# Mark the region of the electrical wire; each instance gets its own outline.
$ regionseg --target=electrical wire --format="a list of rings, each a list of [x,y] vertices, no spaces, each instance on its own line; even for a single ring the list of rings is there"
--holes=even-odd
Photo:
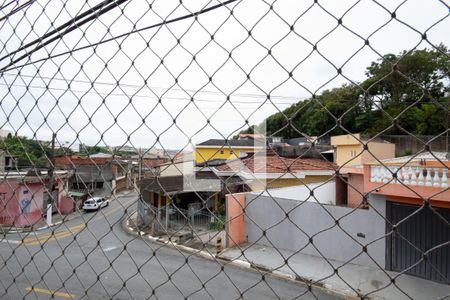
[[[15,59],[5,66],[5,69],[13,65],[27,57],[31,56],[32,54],[41,49],[47,45],[61,38],[65,35],[71,32],[76,29],[78,29],[83,25],[95,19],[109,11],[129,0],[107,0],[84,13],[69,21],[52,31],[39,38],[0,58],[0,62],[1,61],[16,54],[37,43],[42,42],[42,40],[55,34],[55,33],[59,33],[58,35],[48,40],[37,46],[32,50],[23,55],[16,59]],[[86,16],[88,17],[75,24],[71,26],[69,25]],[[60,31],[65,28],[64,32],[60,33]],[[108,5],[105,7],[103,6]]]
[[[45,86],[14,84],[0,83],[0,86],[5,86],[12,87],[10,86],[21,87],[29,90],[30,88],[60,91],[64,92],[69,91],[74,93],[91,94],[99,95],[104,96],[112,96],[132,98],[151,98],[157,100],[161,98],[153,95],[129,95],[125,93],[120,94],[118,93],[103,93],[95,91],[84,91],[64,88],[60,88]],[[187,101],[191,101],[191,99],[186,97],[181,97],[165,96],[160,99],[166,99]],[[225,101],[221,100],[205,99],[195,99],[194,102],[199,102],[224,103]],[[254,104],[261,105],[261,102],[251,101],[232,101],[228,101],[233,104]],[[292,105],[296,102],[278,102],[273,104],[287,105]],[[272,102],[266,102],[267,105],[272,104]]]
[[[166,91],[170,89],[171,90],[186,92],[191,92],[197,94],[199,93],[224,96],[224,93],[217,91],[203,90],[181,89],[182,88],[169,87],[151,86],[145,85],[145,87],[149,89],[162,90]],[[87,84],[91,86],[93,82],[86,80],[80,80],[72,79],[68,80],[64,78],[54,77],[39,76],[39,79],[53,81],[61,81],[65,82],[70,81],[70,82]],[[243,93],[233,93],[231,96],[246,98],[266,98],[269,96],[265,94]],[[284,96],[270,95],[270,99],[275,100],[277,99],[282,100],[288,100],[297,101],[309,98],[308,96],[301,97],[289,96]],[[19,77],[35,79],[36,76],[20,74],[12,74],[4,73],[3,76]],[[142,85],[129,84],[125,83],[120,83],[121,87],[131,88],[142,89]],[[113,86],[117,87],[118,83],[102,82],[95,81],[94,84],[98,85],[102,85]]]
[[[6,8],[10,5],[16,2],[17,2],[17,0],[13,0],[9,2],[10,3],[4,4],[1,8],[0,6],[0,10],[2,10]]]
[[[219,4],[179,17],[173,19],[167,20],[148,26],[138,29],[133,30],[129,32],[121,34],[117,36],[104,40],[64,52],[53,55],[34,61],[10,68],[13,65],[18,62],[17,60],[0,69],[0,73],[3,73],[12,70],[25,67],[25,66],[38,63],[39,62],[58,57],[76,52],[90,48],[116,40],[122,38],[129,36],[129,35],[148,30],[165,25],[191,18],[196,17],[200,15],[222,7],[237,1],[239,0],[229,0]],[[31,55],[33,53],[28,53],[21,57],[20,60]]]
[[[18,12],[22,10],[26,7],[30,6],[32,3],[36,1],[37,0],[31,0],[27,2],[14,9],[10,12],[4,16],[0,18],[0,22],[7,19]],[[7,5],[9,5],[8,3]],[[1,58],[0,60],[1,62]]]

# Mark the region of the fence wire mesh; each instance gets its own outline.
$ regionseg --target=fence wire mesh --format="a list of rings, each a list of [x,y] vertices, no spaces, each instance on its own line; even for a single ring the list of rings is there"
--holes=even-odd
[[[59,298],[164,299],[329,299],[352,297],[363,299],[448,299],[450,275],[449,106],[449,7],[447,1],[290,1],[286,0],[148,1],[4,0],[0,5],[0,172],[0,297],[7,299]]]

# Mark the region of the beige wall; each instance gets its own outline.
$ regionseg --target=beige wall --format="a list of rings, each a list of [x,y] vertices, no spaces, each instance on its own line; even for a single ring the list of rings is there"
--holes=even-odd
[[[360,134],[355,134],[351,135],[344,135],[332,136],[331,139],[331,145],[335,146],[342,145],[355,145],[361,143],[359,142],[360,138]]]
[[[344,145],[336,146],[335,153],[335,157],[336,161],[335,162],[340,166],[351,166],[360,165],[362,162],[362,155],[358,156],[362,151],[362,145],[358,144],[354,145]]]
[[[395,156],[395,144],[389,143],[370,142],[368,146],[370,153],[368,151],[364,151],[363,155],[362,156],[362,162],[363,164],[375,161],[377,160],[374,157],[374,156],[379,160],[387,159],[396,157]]]
[[[355,134],[353,135],[343,135],[331,137],[331,143],[335,148],[335,162],[340,166],[353,166],[368,163],[376,160],[374,157],[380,160],[384,159],[393,158],[395,157],[395,144],[384,142],[372,142],[368,143],[369,150],[372,154],[367,151],[363,151],[363,145],[357,140],[360,139],[360,134]]]

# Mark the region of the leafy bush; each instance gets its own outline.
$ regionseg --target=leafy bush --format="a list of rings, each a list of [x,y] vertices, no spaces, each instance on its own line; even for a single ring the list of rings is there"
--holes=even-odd
[[[220,231],[225,229],[225,216],[216,216],[213,222],[211,222],[210,227],[211,230]]]

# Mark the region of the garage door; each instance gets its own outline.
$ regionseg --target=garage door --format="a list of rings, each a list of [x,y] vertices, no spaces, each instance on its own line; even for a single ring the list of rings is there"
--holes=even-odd
[[[450,228],[449,224],[450,220],[450,210],[442,208],[435,208],[440,217],[429,208],[423,208],[418,211],[419,206],[400,204],[391,202],[387,202],[387,216],[392,224],[397,224],[397,230],[387,242],[387,267],[394,271],[402,272],[439,282],[450,283]],[[426,259],[421,261],[422,254],[430,250]],[[387,228],[389,232],[392,228],[388,223]]]

